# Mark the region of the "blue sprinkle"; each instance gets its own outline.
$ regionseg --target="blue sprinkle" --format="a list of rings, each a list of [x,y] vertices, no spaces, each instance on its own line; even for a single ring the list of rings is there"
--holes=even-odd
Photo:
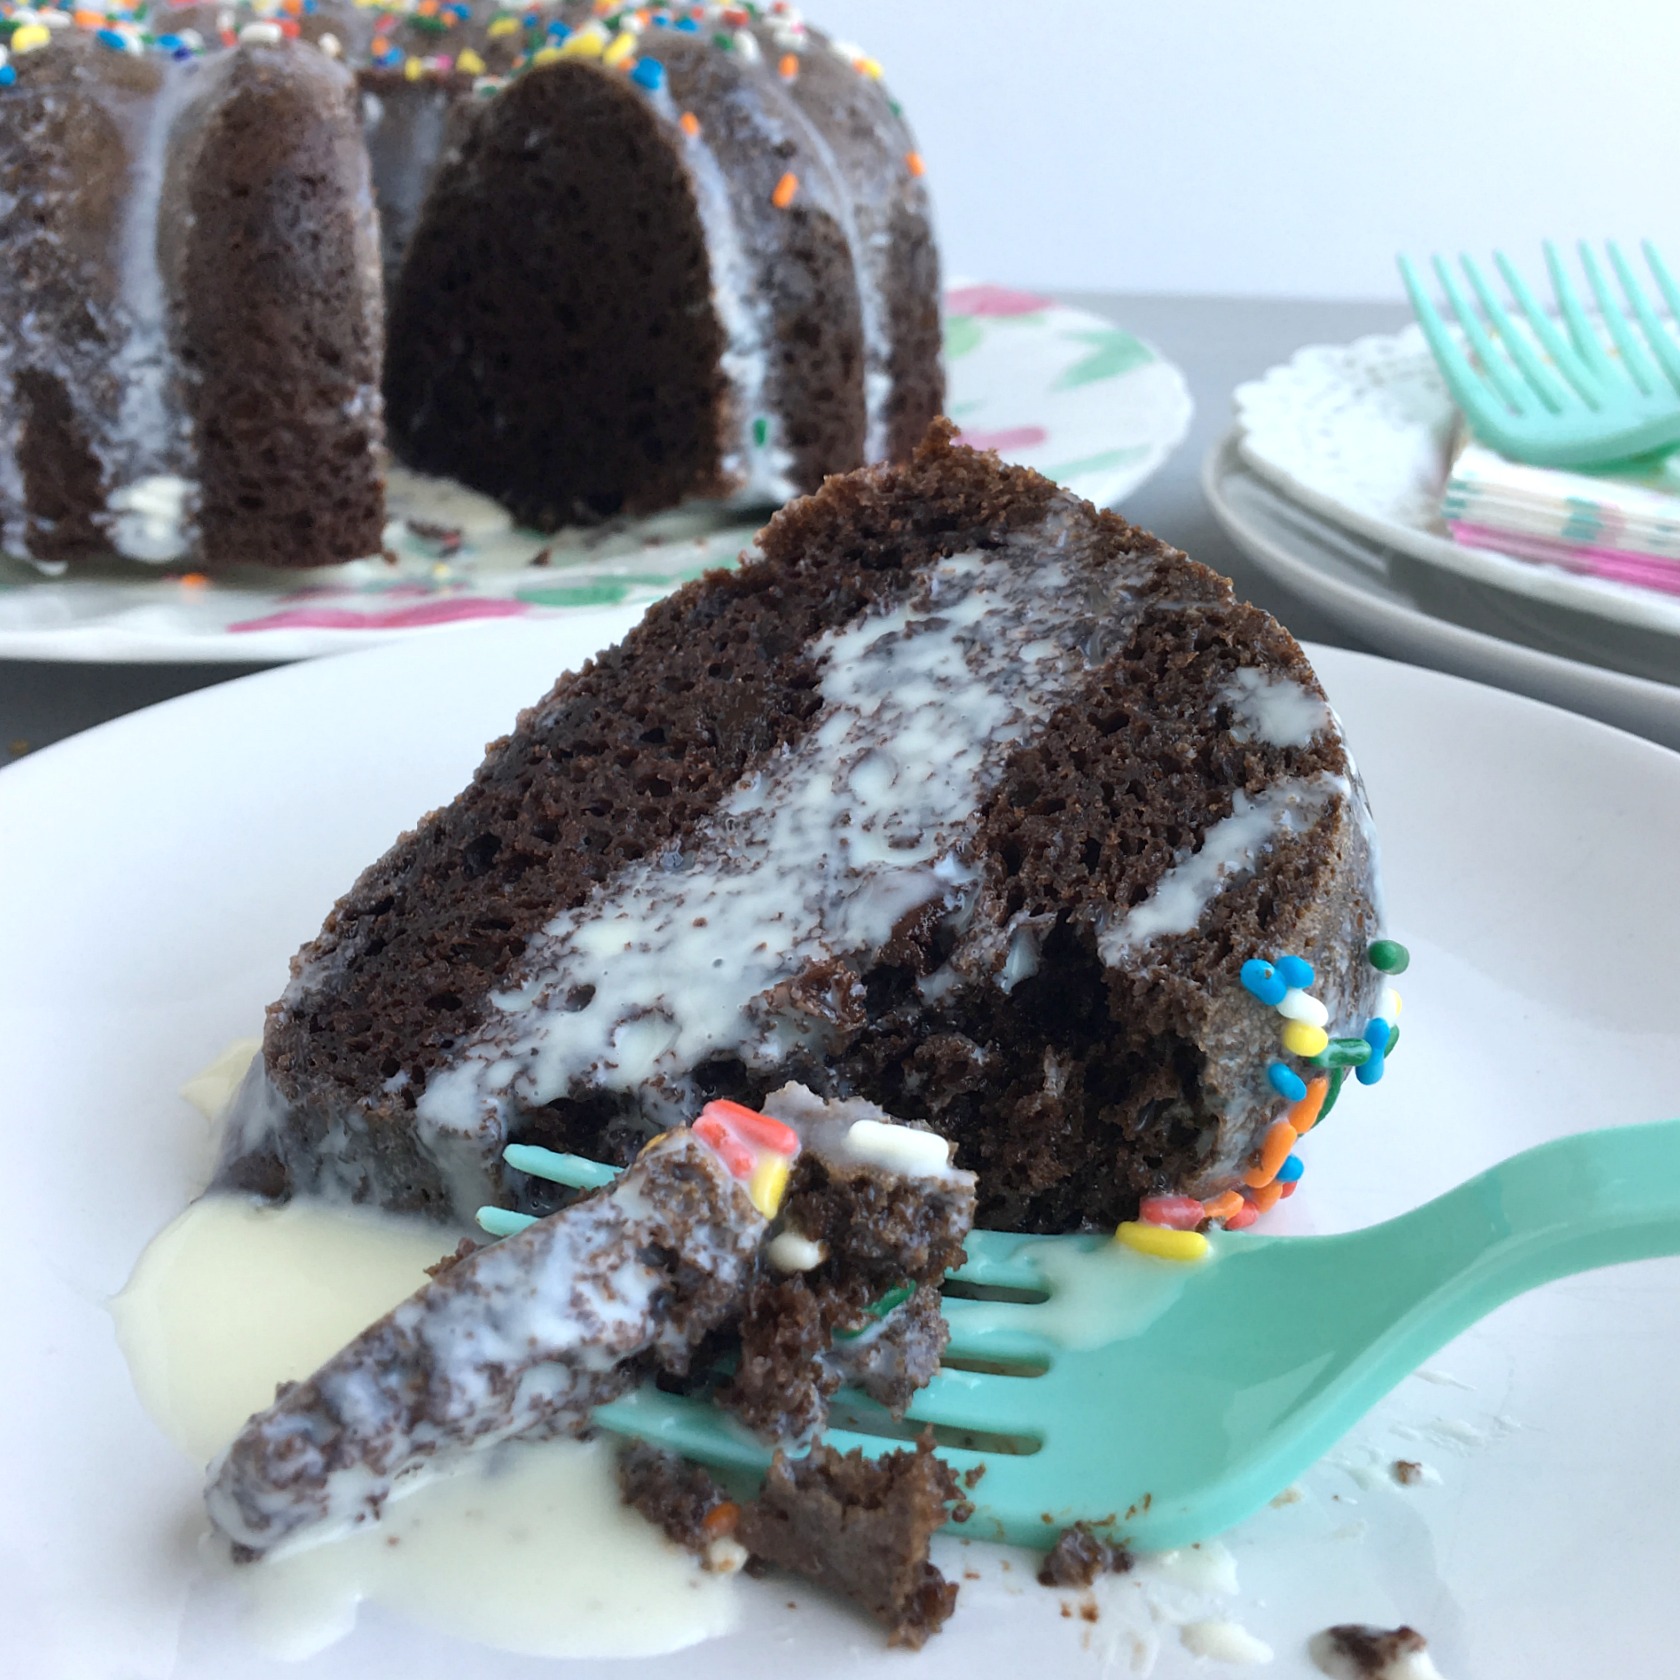
[[[96,33],[96,39],[103,45],[114,50],[127,51],[127,42],[124,36],[116,31],[108,28],[101,28]]]
[[[180,37],[174,34],[162,34],[155,37],[153,44],[158,48],[166,51],[173,52],[182,45]]]
[[[1272,965],[1256,957],[1243,963],[1240,973],[1241,983],[1254,996],[1269,1007],[1274,1007],[1281,1002],[1288,989],[1284,982],[1275,975]]]
[[[8,87],[14,84],[16,80],[16,69],[8,63],[0,66],[0,87]]]
[[[1278,1182],[1286,1183],[1298,1181],[1304,1173],[1304,1163],[1298,1155],[1290,1154],[1280,1168],[1276,1176]]]
[[[555,19],[548,24],[546,32],[547,38],[557,43],[564,42],[571,34],[570,28],[562,21]]]
[[[1279,958],[1275,971],[1290,989],[1308,989],[1314,984],[1315,975],[1312,966],[1299,956],[1287,955]]]
[[[1373,1017],[1366,1027],[1363,1037],[1371,1047],[1371,1055],[1368,1061],[1356,1069],[1356,1079],[1363,1085],[1375,1085],[1383,1077],[1390,1024],[1381,1017]]]
[[[1283,1062],[1272,1062],[1267,1069],[1267,1078],[1275,1091],[1293,1104],[1300,1101],[1307,1096],[1307,1087],[1301,1078]]]
[[[664,86],[665,74],[662,62],[652,58],[641,58],[630,74],[630,80],[648,92],[657,92]]]
[[[190,61],[196,56],[191,48],[183,44],[174,49],[171,55],[176,62]]]
[[[677,30],[689,33],[699,33],[699,24],[692,16],[685,16],[675,22],[674,26]]]

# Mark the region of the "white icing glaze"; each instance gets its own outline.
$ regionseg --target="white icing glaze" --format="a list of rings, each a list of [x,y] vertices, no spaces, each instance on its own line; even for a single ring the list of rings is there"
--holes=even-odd
[[[1198,849],[1180,858],[1161,876],[1146,899],[1102,931],[1098,950],[1105,964],[1116,968],[1153,939],[1194,929],[1209,904],[1233,880],[1253,870],[1266,849],[1280,836],[1305,831],[1335,794],[1352,795],[1346,779],[1322,773],[1312,778],[1277,781],[1252,798],[1240,789],[1234,794],[1232,814],[1205,831]]]
[[[1223,1620],[1201,1620],[1187,1623],[1180,1628],[1180,1639],[1185,1648],[1197,1657],[1232,1665],[1251,1665],[1269,1663],[1273,1657],[1273,1649],[1237,1623]]]
[[[1088,1249],[1074,1248],[1064,1241],[1050,1240],[1022,1248],[1021,1259],[1041,1274],[1050,1298],[1032,1309],[1032,1333],[1067,1351],[1090,1350],[1133,1337],[1154,1323],[1175,1304],[1191,1276],[1218,1260],[1219,1244],[1213,1239],[1203,1264],[1194,1266],[1141,1253],[1116,1241],[1103,1241]],[[1003,1330],[1019,1324],[1019,1306],[966,1300],[960,1305],[965,1332],[995,1326]]]
[[[221,1118],[252,1062],[261,1050],[261,1038],[251,1037],[233,1041],[217,1058],[183,1084],[179,1093],[208,1120],[215,1121]]]
[[[246,1600],[245,1630],[270,1656],[301,1659],[351,1631],[359,1601],[379,1604],[443,1633],[541,1656],[651,1656],[725,1632],[736,1620],[738,1596],[733,1583],[696,1565],[619,1500],[608,1443],[560,1441],[497,1448],[391,1502],[380,1523],[319,1547],[250,1566],[219,1565],[221,1578]],[[249,1413],[268,1403],[279,1380],[303,1377],[360,1328],[408,1294],[446,1242],[436,1226],[299,1199],[280,1209],[219,1196],[197,1202],[152,1242],[113,1308],[120,1342],[143,1402],[169,1435],[201,1463],[227,1442]]]
[[[703,130],[690,139],[679,127],[680,115],[667,89],[663,87],[648,97],[672,132],[672,144],[688,170],[710,268],[712,304],[726,343],[719,364],[732,392],[737,437],[723,451],[721,467],[740,484],[729,500],[740,505],[780,504],[797,494],[791,478],[792,456],[776,437],[780,417],[771,415],[764,401],[773,324],[770,299],[760,282],[757,260],[746,248],[729,181]],[[766,437],[758,440],[755,421],[766,421]]]
[[[1316,737],[1335,725],[1329,705],[1293,678],[1247,666],[1235,672],[1220,697],[1230,705],[1238,717],[1230,732],[1235,740],[1256,739],[1280,748],[1307,746]]]
[[[813,643],[811,660],[822,673],[822,709],[806,734],[744,781],[682,846],[629,866],[533,937],[484,1024],[430,1080],[417,1108],[431,1147],[481,1152],[499,1138],[508,1104],[537,1105],[582,1085],[635,1094],[648,1112],[676,1121],[692,1103],[686,1072],[710,1056],[735,1055],[751,1066],[775,1067],[799,1044],[821,1045],[827,1023],[778,989],[788,978],[834,957],[873,957],[905,915],[930,903],[956,907],[974,877],[957,850],[961,829],[1002,760],[998,750],[1051,712],[1081,666],[1072,636],[1053,633],[1076,620],[1084,602],[1061,599],[1062,568],[1053,554],[1067,527],[1056,517],[1001,551],[954,556],[937,564],[915,600],[865,616]]]
[[[178,392],[182,371],[171,341],[168,295],[161,262],[159,216],[170,143],[177,120],[194,97],[225,69],[226,58],[205,69],[198,60],[160,62],[160,86],[147,105],[133,154],[118,253],[118,295],[127,333],[114,359],[114,372],[121,382],[121,406],[112,425],[106,471],[116,482],[107,498],[113,547],[127,558],[154,563],[178,560],[193,544],[192,506],[196,491],[190,467],[195,458],[191,422]]]

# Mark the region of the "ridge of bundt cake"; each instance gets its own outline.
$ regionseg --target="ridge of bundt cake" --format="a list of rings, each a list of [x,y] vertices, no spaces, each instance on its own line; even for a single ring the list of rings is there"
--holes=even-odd
[[[1321,690],[1292,638],[1203,566],[1026,471],[958,446],[943,426],[908,464],[848,474],[776,516],[739,572],[714,574],[656,605],[625,641],[559,682],[488,755],[468,788],[366,871],[299,957],[231,1124],[223,1181],[276,1196],[302,1189],[463,1216],[488,1199],[541,1207],[544,1189],[501,1166],[502,1143],[517,1139],[622,1160],[671,1117],[717,1095],[753,1104],[786,1079],[926,1117],[980,1176],[980,1224],[1050,1230],[1116,1222],[1161,1192],[1214,1196],[1241,1183],[1244,1163],[1279,1116],[1277,1022],[1241,984],[1243,963],[1279,949],[1307,955],[1330,1028],[1363,1032],[1381,982],[1364,955],[1377,930],[1373,855],[1363,794]]]

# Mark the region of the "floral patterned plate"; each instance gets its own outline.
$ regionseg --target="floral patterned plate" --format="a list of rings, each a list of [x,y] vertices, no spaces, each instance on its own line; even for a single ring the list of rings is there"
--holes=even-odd
[[[391,473],[387,543],[393,557],[302,573],[257,569],[213,578],[122,563],[48,578],[26,563],[0,559],[0,657],[105,662],[254,662],[300,659],[341,652],[486,619],[554,617],[583,608],[646,602],[709,568],[734,562],[766,514],[693,509],[548,538],[516,528],[497,504],[448,482],[396,470]],[[949,411],[968,441],[1043,471],[1098,505],[1112,505],[1156,471],[1187,433],[1192,404],[1182,374],[1143,341],[1097,316],[994,285],[958,283],[945,296]]]

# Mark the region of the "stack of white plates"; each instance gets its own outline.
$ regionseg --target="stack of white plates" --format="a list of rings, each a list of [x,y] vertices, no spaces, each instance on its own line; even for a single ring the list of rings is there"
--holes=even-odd
[[[1680,749],[1680,599],[1454,543],[1437,514],[1457,414],[1419,332],[1410,328],[1339,347],[1311,347],[1236,392],[1237,423],[1206,460],[1203,477],[1211,508],[1230,536],[1272,579],[1380,651],[1572,709]]]

